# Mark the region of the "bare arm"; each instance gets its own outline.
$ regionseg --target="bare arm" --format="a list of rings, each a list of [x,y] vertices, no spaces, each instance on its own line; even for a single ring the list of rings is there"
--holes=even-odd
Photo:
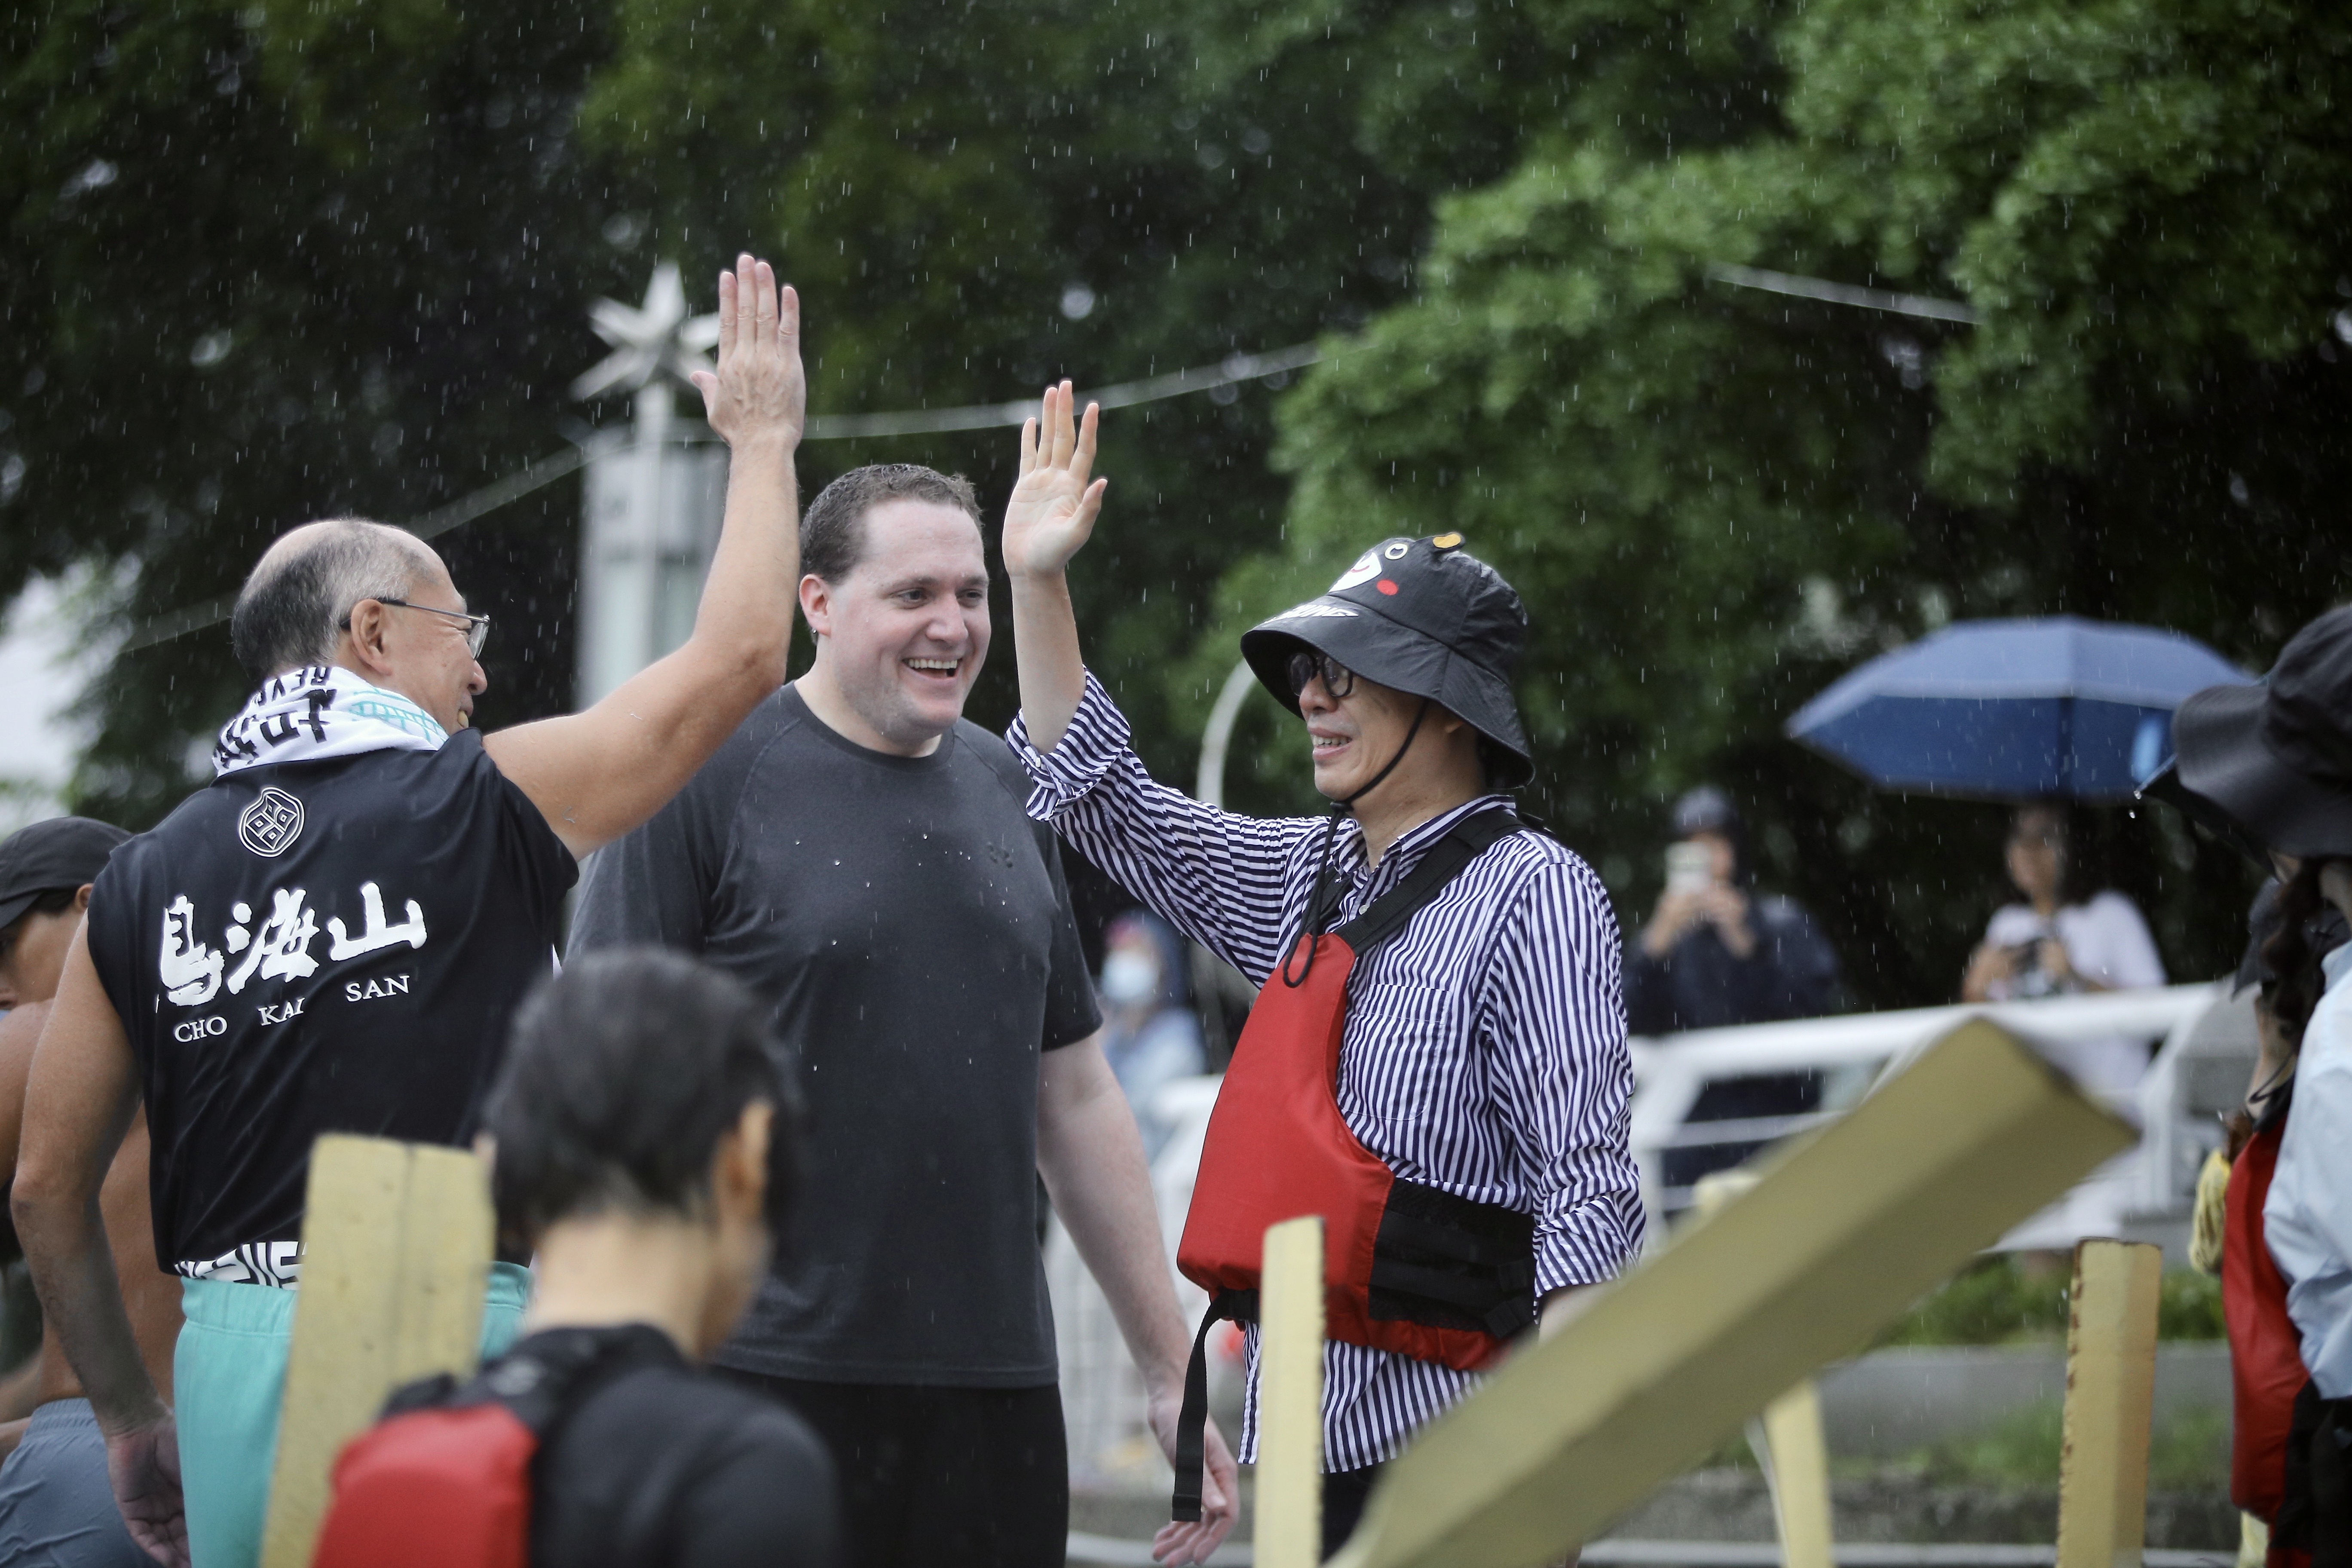
[[[1097,1037],[1045,1054],[1041,1067],[1038,1105],[1038,1165],[1054,1207],[1103,1291],[1150,1392],[1150,1420],[1171,1461],[1191,1340],[1176,1306],[1139,1131]],[[1213,1425],[1208,1434],[1202,1517],[1199,1523],[1167,1525],[1155,1543],[1155,1553],[1171,1562],[1202,1561],[1234,1526],[1238,1477],[1229,1451]]]
[[[18,1152],[26,1085],[34,1053],[51,1006],[47,1002],[23,1004],[0,1017],[0,1173],[13,1173]]]
[[[751,710],[782,682],[798,581],[797,503],[793,458],[804,422],[805,402],[797,296],[788,286],[778,292],[772,268],[745,255],[721,279],[718,372],[697,374],[710,423],[732,448],[723,526],[690,637],[683,647],[634,677],[586,711],[502,731],[485,738],[484,748],[504,773],[533,801],[573,855],[583,855],[629,832],[667,804]]]
[[[126,1312],[100,1207],[102,1181],[138,1106],[137,1071],[125,1032],[101,986],[89,953],[86,923],[74,936],[52,1009],[32,1064],[11,1208],[50,1328],[58,1334],[107,1438],[110,1477],[127,1524],[138,1544],[167,1563],[187,1563],[175,1436],[171,1413],[148,1374]]]
[[[1024,425],[1020,477],[1007,509],[1002,545],[1011,585],[1016,662],[1023,714],[1031,742],[1040,752],[1052,752],[1074,718],[1085,690],[1085,670],[1066,573],[1066,563],[1088,540],[1108,480],[1088,480],[1096,451],[1098,410],[1092,403],[1074,427],[1072,384],[1066,381],[1045,393],[1039,418]]]
[[[26,1088],[33,1054],[50,1008],[47,1002],[22,1004],[0,1017],[0,1171],[12,1180],[19,1142]],[[19,1367],[0,1381],[0,1458],[12,1450],[22,1438],[25,1419],[38,1403],[42,1358],[37,1351]]]

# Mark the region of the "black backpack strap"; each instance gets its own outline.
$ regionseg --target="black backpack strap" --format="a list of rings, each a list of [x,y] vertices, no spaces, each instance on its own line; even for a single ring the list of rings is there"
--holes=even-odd
[[[1171,1516],[1175,1521],[1194,1522],[1202,1518],[1208,1402],[1206,1382],[1206,1337],[1214,1324],[1228,1318],[1236,1322],[1255,1322],[1258,1310],[1258,1292],[1252,1290],[1224,1290],[1214,1296],[1202,1318],[1188,1362],[1175,1446]]]
[[[1498,840],[1522,830],[1523,824],[1510,806],[1498,806],[1464,818],[1391,889],[1336,931],[1358,955],[1394,934],[1416,912],[1441,893],[1477,856]]]
[[[383,1418],[438,1407],[458,1408],[488,1403],[502,1404],[545,1445],[551,1432],[586,1396],[612,1378],[644,1364],[660,1364],[674,1353],[657,1330],[632,1323],[618,1330],[580,1330],[534,1336],[531,1342],[495,1360],[462,1384],[446,1371],[400,1387],[389,1396],[382,1411]]]

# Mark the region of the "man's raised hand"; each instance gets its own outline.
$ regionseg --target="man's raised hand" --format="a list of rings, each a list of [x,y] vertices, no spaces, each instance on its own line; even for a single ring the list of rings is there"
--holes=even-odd
[[[1081,421],[1074,421],[1074,393],[1070,381],[1045,390],[1039,416],[1024,423],[1020,478],[1008,503],[1002,544],[1008,573],[1019,578],[1058,574],[1090,536],[1108,480],[1089,479],[1096,451],[1098,408],[1089,403]]]
[[[719,275],[719,329],[716,372],[696,372],[692,379],[704,400],[708,423],[736,449],[766,439],[782,441],[788,448],[798,447],[805,423],[806,385],[800,353],[800,318],[797,293],[788,285],[779,290],[772,265],[741,253],[733,270]]]

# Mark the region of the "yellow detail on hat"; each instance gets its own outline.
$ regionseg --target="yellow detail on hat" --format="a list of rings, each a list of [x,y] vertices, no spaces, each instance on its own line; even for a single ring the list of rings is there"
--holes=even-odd
[[[1458,548],[1464,543],[1464,536],[1458,532],[1448,532],[1433,537],[1431,541],[1433,547],[1441,550],[1449,550]]]

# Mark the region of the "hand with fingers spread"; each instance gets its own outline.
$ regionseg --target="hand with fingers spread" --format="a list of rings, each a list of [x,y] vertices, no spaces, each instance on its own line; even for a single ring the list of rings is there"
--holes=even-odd
[[[1086,542],[1099,511],[1108,479],[1089,479],[1096,452],[1098,409],[1089,403],[1081,421],[1074,420],[1074,393],[1070,381],[1045,390],[1039,417],[1024,423],[1018,482],[1008,503],[1002,542],[1007,571],[1014,578],[1049,576],[1060,573]]]
[[[765,440],[779,440],[788,448],[797,447],[805,426],[806,383],[800,353],[800,314],[797,292],[787,284],[779,290],[771,263],[756,260],[747,252],[719,279],[719,332],[716,372],[696,372],[692,379],[704,399],[708,422],[733,448]]]

